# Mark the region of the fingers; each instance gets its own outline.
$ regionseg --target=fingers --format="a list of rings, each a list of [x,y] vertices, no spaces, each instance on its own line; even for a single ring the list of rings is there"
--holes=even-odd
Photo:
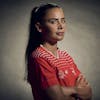
[[[76,85],[80,87],[85,87],[89,85],[89,84],[86,79],[82,74],[80,74],[76,81]]]
[[[78,79],[77,77],[77,82],[80,82],[82,79],[82,75],[79,75]]]
[[[85,81],[85,79],[83,75],[81,73],[77,79],[78,84],[79,83],[83,81]]]

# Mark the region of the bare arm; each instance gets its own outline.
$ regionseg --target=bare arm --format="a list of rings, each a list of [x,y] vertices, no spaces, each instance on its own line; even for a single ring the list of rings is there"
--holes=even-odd
[[[61,87],[64,94],[64,95],[69,96],[71,96],[77,94],[76,87],[65,87],[63,86]]]
[[[59,85],[55,85],[55,86],[50,87],[47,89],[45,91],[46,94],[49,99],[50,100],[76,100],[69,94],[73,94],[72,93],[68,93],[68,95],[66,92],[67,95],[64,94],[64,89],[62,89]],[[73,92],[73,91],[72,90],[72,92]]]
[[[64,95],[69,96],[67,95],[71,95],[76,98],[80,98],[82,100],[91,100],[92,96],[92,90],[89,84],[83,75],[80,75],[77,80],[76,83],[75,87],[61,87],[63,91]]]
[[[45,91],[46,94],[49,99],[50,100],[76,100],[74,99],[78,97],[76,97],[77,95],[80,99],[78,100],[91,100],[92,96],[92,92],[91,88],[89,84],[86,80],[82,75],[80,75],[76,82],[76,86],[74,87],[64,87],[57,85],[50,87],[47,89]]]

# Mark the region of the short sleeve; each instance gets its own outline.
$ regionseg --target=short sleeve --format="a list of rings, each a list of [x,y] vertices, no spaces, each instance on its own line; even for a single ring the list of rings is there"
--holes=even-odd
[[[42,89],[45,89],[51,86],[59,84],[56,73],[56,71],[45,59],[38,57],[40,58],[32,58],[34,59],[34,63],[33,66],[34,64],[33,69],[35,67],[36,72],[36,76],[38,76],[38,80],[40,81],[38,81]]]

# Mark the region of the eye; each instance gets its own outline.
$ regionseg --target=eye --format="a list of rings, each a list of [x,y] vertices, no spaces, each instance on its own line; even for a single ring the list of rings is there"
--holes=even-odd
[[[63,19],[61,21],[63,24],[67,22],[65,21],[67,20]]]
[[[57,20],[56,19],[52,19],[47,21],[52,24],[57,24]]]

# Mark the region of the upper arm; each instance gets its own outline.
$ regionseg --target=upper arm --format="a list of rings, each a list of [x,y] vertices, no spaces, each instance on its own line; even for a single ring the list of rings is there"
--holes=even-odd
[[[38,83],[39,87],[44,90],[45,89],[52,86],[57,85],[59,85],[59,83],[56,72],[56,69],[52,68],[54,67],[52,66],[43,58],[38,57],[40,58],[33,58],[31,55],[29,62],[30,60],[29,65],[29,69],[28,67],[29,73],[28,72],[29,76],[29,79],[33,80],[37,80],[36,83]]]
[[[36,84],[38,84],[40,89],[44,90],[44,92],[49,99],[50,100],[75,100],[71,98],[73,97],[68,96],[65,96],[63,91],[60,85],[59,84],[58,77],[57,79],[56,71],[45,59],[41,58],[31,58],[30,62],[30,66],[33,71],[31,75],[30,76],[36,80]]]
[[[62,98],[64,98],[64,96],[62,90],[59,84],[59,81],[58,81],[55,69],[53,69],[53,67],[46,61],[44,60],[46,59],[40,58],[36,58],[32,60],[33,64],[33,68],[34,67],[36,68],[34,69],[36,73],[36,78],[38,75],[38,83],[39,83],[41,88],[44,92],[45,95],[48,100],[67,100]]]
[[[52,67],[54,66],[52,66],[46,61],[44,61],[46,60],[42,58],[38,58],[34,60],[37,62],[37,69],[36,67],[37,71],[37,75],[38,75],[40,76],[38,78],[41,84],[40,84],[42,89],[46,89],[47,88],[55,85],[59,85],[59,82],[57,77],[56,70]],[[39,73],[40,73],[41,74],[39,74]]]

